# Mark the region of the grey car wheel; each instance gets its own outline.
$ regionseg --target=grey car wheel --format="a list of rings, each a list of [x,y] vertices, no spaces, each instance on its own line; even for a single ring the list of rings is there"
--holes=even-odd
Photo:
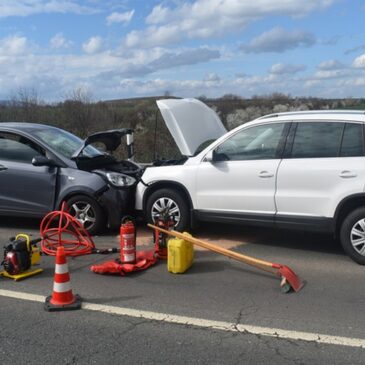
[[[104,219],[103,212],[101,208],[97,202],[91,198],[84,196],[79,195],[71,198],[67,202],[70,214],[74,216],[83,226],[90,234],[94,234],[98,232],[103,227],[104,223]]]

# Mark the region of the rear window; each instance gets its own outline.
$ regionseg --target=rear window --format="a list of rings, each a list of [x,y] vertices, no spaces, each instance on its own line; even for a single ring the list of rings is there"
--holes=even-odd
[[[292,158],[313,158],[338,157],[344,127],[344,123],[338,122],[299,122],[297,126],[292,149]]]
[[[364,156],[364,144],[363,125],[355,123],[346,123],[343,137],[341,149],[340,154],[341,157],[349,157]]]

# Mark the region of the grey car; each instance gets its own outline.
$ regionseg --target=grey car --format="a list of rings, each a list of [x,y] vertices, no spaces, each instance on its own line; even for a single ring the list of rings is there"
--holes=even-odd
[[[96,133],[84,140],[64,130],[47,125],[26,123],[0,123],[0,216],[42,217],[49,212],[60,208],[63,201],[67,202],[70,212],[82,223],[89,233],[94,234],[106,226],[117,227],[125,214],[130,214],[134,207],[135,186],[142,172],[141,168],[129,159],[118,160],[112,154],[121,144],[124,136],[132,136],[133,131],[129,129],[120,129]],[[129,158],[133,147],[129,145]]]

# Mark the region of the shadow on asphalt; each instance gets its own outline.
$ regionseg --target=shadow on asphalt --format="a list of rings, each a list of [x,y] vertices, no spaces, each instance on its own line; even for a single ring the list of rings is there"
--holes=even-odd
[[[228,263],[224,262],[219,262],[215,260],[210,261],[206,260],[202,261],[199,261],[199,265],[192,266],[188,271],[183,274],[186,275],[194,275],[198,273],[205,273],[220,272],[226,270],[232,266]],[[207,255],[205,251],[201,256],[202,257],[206,257]],[[196,252],[195,254],[195,258],[196,260],[199,256]]]
[[[209,236],[211,241],[222,239],[228,239],[232,241],[241,242],[266,246],[288,248],[293,249],[323,252],[340,255],[345,255],[340,243],[330,235],[319,233],[311,233],[303,231],[279,230],[271,228],[232,225],[228,224],[208,223],[202,223],[194,231],[195,234],[201,236]]]

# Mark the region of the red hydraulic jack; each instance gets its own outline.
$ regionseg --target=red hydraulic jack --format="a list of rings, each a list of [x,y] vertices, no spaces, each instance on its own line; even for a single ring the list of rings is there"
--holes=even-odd
[[[272,273],[281,278],[281,287],[283,292],[286,293],[293,289],[296,293],[303,287],[304,283],[288,266],[283,265],[261,260],[244,255],[238,253],[204,241],[195,238],[173,230],[170,231],[150,224],[148,224],[149,227],[165,234],[177,237],[190,242],[196,245],[237,260],[265,271]]]
[[[154,234],[155,250],[156,256],[160,259],[167,260],[167,240],[168,236],[161,231],[155,229]],[[166,212],[163,211],[155,220],[155,226],[166,230],[170,230],[175,224],[173,217]]]

